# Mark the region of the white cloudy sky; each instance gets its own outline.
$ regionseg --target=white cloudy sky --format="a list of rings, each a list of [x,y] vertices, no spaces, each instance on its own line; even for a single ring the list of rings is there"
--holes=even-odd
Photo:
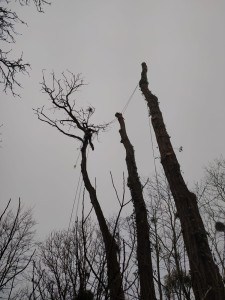
[[[40,91],[40,84],[43,68],[47,74],[54,70],[57,74],[68,69],[75,73],[82,73],[88,85],[75,97],[85,106],[91,104],[97,109],[94,118],[96,124],[112,120],[116,111],[121,111],[140,78],[141,62],[148,63],[150,88],[158,97],[171,140],[176,149],[183,145],[184,151],[177,154],[186,180],[190,186],[203,175],[203,166],[224,153],[225,147],[224,133],[225,55],[225,2],[221,0],[190,0],[186,1],[174,0],[139,0],[108,1],[104,0],[54,0],[51,6],[45,8],[45,14],[38,14],[33,7],[22,7],[12,4],[20,17],[28,23],[28,27],[18,25],[17,29],[22,35],[17,36],[17,41],[13,48],[12,55],[18,56],[23,52],[24,60],[30,62],[32,66],[29,76],[19,77],[24,89],[20,90],[21,99],[15,99],[9,94],[1,92],[0,111],[0,121],[5,125],[1,128],[2,136],[2,146],[0,150],[0,171],[1,209],[10,197],[15,207],[20,196],[25,207],[33,207],[34,216],[38,223],[38,233],[42,237],[54,229],[67,228],[80,170],[73,167],[79,152],[79,144],[37,120],[32,109],[47,103],[47,96]],[[106,217],[116,212],[117,206],[110,180],[109,171],[112,171],[120,190],[122,183],[122,171],[126,172],[124,150],[120,140],[118,130],[119,126],[116,122],[110,130],[99,136],[99,141],[95,141],[96,150],[89,155],[88,167],[92,181],[96,176],[99,199]],[[138,88],[125,114],[128,135],[135,148],[138,169],[141,176],[151,176],[154,172],[146,105]]]

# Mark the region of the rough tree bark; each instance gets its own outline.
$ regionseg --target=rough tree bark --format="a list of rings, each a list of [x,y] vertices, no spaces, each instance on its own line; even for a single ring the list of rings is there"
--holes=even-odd
[[[110,293],[110,300],[124,300],[125,298],[122,283],[122,279],[120,271],[120,266],[117,258],[117,254],[119,250],[113,235],[111,234],[109,230],[105,219],[99,203],[96,194],[96,190],[92,185],[89,178],[87,171],[87,166],[86,151],[88,143],[88,140],[85,140],[82,147],[81,151],[82,153],[81,170],[85,186],[90,196],[91,202],[94,208],[98,221],[103,238],[106,254],[108,280],[108,282]]]
[[[199,211],[195,194],[189,191],[181,174],[180,167],[168,135],[159,106],[157,97],[151,93],[151,92],[148,88],[147,71],[147,67],[146,63],[142,63],[142,68],[141,79],[139,83],[140,88],[147,102],[149,112],[159,148],[161,158],[161,162],[171,189],[174,199],[181,224],[184,241],[189,259],[191,272],[193,290],[195,295],[195,300],[221,300],[225,299],[225,292],[223,282],[217,267],[214,262],[212,256],[208,243],[207,236]]]
[[[121,142],[124,146],[126,151],[126,161],[128,172],[128,186],[130,190],[134,207],[136,223],[137,237],[137,250],[138,270],[140,281],[140,300],[156,300],[154,285],[151,253],[151,249],[149,233],[149,227],[147,215],[147,211],[143,196],[142,190],[142,186],[138,175],[134,152],[133,146],[132,146],[127,135],[124,120],[122,114],[116,112],[116,116],[120,124],[120,128],[119,132],[121,136]]]

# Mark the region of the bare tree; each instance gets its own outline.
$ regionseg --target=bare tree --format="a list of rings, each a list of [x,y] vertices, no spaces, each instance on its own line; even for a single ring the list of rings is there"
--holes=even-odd
[[[30,298],[47,300],[48,299],[78,299],[83,295],[84,299],[93,299],[93,295],[99,295],[94,299],[105,299],[105,287],[107,283],[105,269],[103,264],[105,255],[101,237],[94,223],[89,221],[82,225],[81,222],[76,222],[71,230],[64,230],[51,233],[44,243],[40,243],[38,254],[35,259],[33,273],[31,279],[33,287],[30,292]],[[83,236],[83,229],[85,233]],[[100,275],[101,280],[98,279]]]
[[[15,96],[19,96],[15,91],[16,86],[20,87],[21,86],[17,78],[17,73],[27,73],[30,66],[30,64],[23,61],[23,57],[22,55],[18,58],[14,59],[10,57],[11,55],[11,49],[8,48],[8,45],[16,42],[15,36],[18,34],[15,28],[17,23],[23,24],[27,24],[22,20],[21,20],[17,13],[8,8],[8,4],[15,1],[7,0],[2,0],[0,1],[5,4],[0,6],[0,41],[4,43],[0,50],[0,82],[3,86],[3,91],[6,92],[9,90]],[[39,12],[43,12],[43,4],[51,4],[47,1],[43,0],[19,0],[18,2],[22,5],[29,5],[32,1]]]
[[[109,289],[106,266],[106,254],[102,235],[95,223],[91,219],[89,214],[79,222],[78,219],[70,230],[64,230],[51,233],[47,239],[39,245],[34,261],[33,270],[30,267],[29,287],[21,291],[22,298],[17,298],[22,300],[29,299],[40,299],[44,300],[53,299],[64,299],[72,300],[87,299],[103,300],[108,299]],[[120,263],[122,266],[122,272],[125,293],[129,299],[139,299],[139,291],[136,285],[138,278],[136,274],[136,256],[134,251],[136,238],[132,224],[132,219],[128,218],[118,220],[118,217],[111,219],[109,225],[112,230],[116,229],[115,237],[120,249],[119,256]]]
[[[152,94],[148,88],[147,71],[147,67],[146,63],[142,63],[142,68],[141,79],[139,84],[148,106],[154,131],[159,148],[161,158],[161,162],[173,196],[180,219],[185,246],[188,254],[191,272],[193,290],[195,295],[196,300],[200,299],[219,300],[225,299],[225,291],[223,282],[217,266],[215,264],[209,246],[206,233],[202,219],[200,215],[197,203],[196,195],[188,190],[181,173],[179,165],[163,120],[162,114],[159,108],[158,100],[156,96]]]
[[[34,234],[34,227],[35,223],[32,218],[31,211],[29,210],[25,211],[21,208],[21,204],[19,199],[19,204],[15,215],[12,210],[9,209],[10,201],[8,203],[6,207],[0,216],[0,291],[2,295],[2,299],[13,299],[17,291],[17,288],[22,279],[22,275],[29,265],[32,259],[34,252],[34,244],[33,240]]]
[[[84,84],[80,75],[75,76],[73,73],[69,73],[70,77],[69,79],[63,72],[61,80],[56,79],[54,73],[52,76],[52,87],[48,86],[43,75],[42,89],[50,98],[53,109],[58,112],[58,117],[53,118],[48,116],[45,111],[44,107],[35,111],[39,119],[57,129],[62,133],[79,141],[82,143],[81,152],[81,170],[85,187],[89,193],[90,199],[95,211],[103,238],[106,254],[108,282],[110,293],[110,299],[115,300],[124,299],[124,295],[120,270],[120,266],[117,258],[118,252],[118,246],[113,235],[110,231],[104,216],[96,194],[96,190],[91,183],[87,170],[87,148],[89,144],[94,151],[94,146],[92,142],[92,135],[98,131],[106,129],[106,124],[95,126],[91,121],[91,117],[95,111],[93,107],[89,107],[85,110],[79,107],[75,100],[71,99],[74,93],[80,89]]]

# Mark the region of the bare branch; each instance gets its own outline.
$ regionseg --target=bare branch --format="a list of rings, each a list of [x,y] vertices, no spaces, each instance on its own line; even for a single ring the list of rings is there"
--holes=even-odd
[[[50,5],[51,3],[50,1],[42,0],[19,0],[17,1],[21,4],[20,5],[24,6],[25,5],[30,5],[31,1],[32,2],[34,3],[36,7],[38,12],[44,12],[43,7],[45,5]]]
[[[53,120],[51,120],[43,111],[43,107],[42,109],[38,108],[39,109],[33,109],[38,117],[38,119],[52,126],[53,127],[57,128],[60,132],[70,137],[80,140],[82,143],[83,141],[84,140],[80,137],[73,134],[71,134],[65,131],[61,128],[60,129],[60,124],[64,125],[63,124],[61,121]]]
[[[3,91],[5,92],[10,91],[13,96],[19,96],[19,94],[15,92],[15,87],[22,87],[17,78],[18,73],[28,74],[28,70],[30,66],[29,63],[24,63],[22,55],[16,59],[10,59],[9,56],[12,50],[3,50],[1,45],[0,54],[0,82],[3,86]],[[15,43],[16,40],[15,37],[18,33],[15,28],[16,24],[22,24],[27,25],[24,21],[20,19],[16,12],[13,11],[7,7],[3,7],[1,4],[0,9],[0,41],[1,41],[7,44]],[[42,8],[44,4],[50,4],[50,2],[43,0],[33,0],[36,7],[39,12],[43,12]],[[29,5],[32,0],[19,0],[20,5]],[[11,0],[5,0],[5,5],[6,5],[12,2]]]
[[[85,138],[86,140],[87,138],[93,150],[95,148],[91,142],[92,133],[98,133],[99,130],[104,130],[107,124],[99,125],[90,124],[91,117],[95,111],[94,107],[90,106],[87,109],[79,108],[74,97],[73,97],[75,93],[79,91],[82,86],[86,85],[83,80],[80,74],[76,75],[69,71],[63,72],[61,78],[57,79],[53,71],[51,75],[50,84],[47,83],[44,72],[43,73],[42,81],[41,83],[42,87],[42,91],[48,95],[50,99],[51,103],[50,109],[54,109],[54,112],[57,112],[58,118],[54,118],[47,116],[45,107],[39,108],[34,110],[38,117],[38,119],[54,127],[62,133],[68,136],[76,139],[84,143]],[[81,132],[84,137],[80,136],[77,132]]]
[[[28,74],[28,69],[30,66],[30,64],[26,63],[23,62],[22,54],[21,57],[15,60],[8,60],[7,57],[10,51],[4,53],[1,49],[0,51],[0,84],[3,84],[4,88],[3,91],[6,92],[8,91],[6,90],[10,90],[14,97],[15,96],[20,96],[14,90],[14,86],[21,87],[21,85],[16,78],[17,74],[19,73]]]

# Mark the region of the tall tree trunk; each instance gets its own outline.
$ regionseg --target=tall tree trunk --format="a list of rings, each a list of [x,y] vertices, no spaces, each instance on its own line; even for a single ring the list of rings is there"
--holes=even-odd
[[[207,239],[207,235],[200,215],[195,194],[189,191],[181,174],[180,167],[170,141],[170,138],[166,130],[161,111],[160,111],[157,98],[148,88],[147,71],[147,67],[146,63],[142,63],[142,68],[141,79],[139,83],[142,92],[147,102],[152,123],[155,133],[161,157],[161,162],[171,190],[174,199],[181,224],[184,241],[186,247],[190,265],[193,289],[196,300],[225,300],[225,294],[224,285],[218,270],[218,268],[214,263]]]
[[[108,284],[110,292],[110,300],[124,300],[125,298],[122,283],[122,277],[120,271],[120,266],[117,257],[118,250],[118,246],[114,238],[110,232],[105,219],[99,203],[97,198],[95,189],[90,182],[89,177],[87,171],[87,166],[86,151],[88,142],[87,139],[84,143],[81,151],[82,153],[81,170],[84,182],[86,188],[89,193],[91,202],[94,208],[98,221],[100,229],[102,234],[105,247],[106,254],[107,268],[108,280]]]
[[[116,116],[120,124],[120,129],[121,141],[125,147],[126,153],[126,161],[128,172],[128,186],[130,190],[134,207],[136,221],[137,237],[137,250],[138,270],[140,281],[140,300],[156,300],[154,285],[153,274],[152,262],[151,255],[151,250],[149,234],[149,226],[147,216],[147,211],[142,192],[142,186],[138,175],[133,146],[130,142],[127,135],[124,120],[122,114],[116,112]]]

